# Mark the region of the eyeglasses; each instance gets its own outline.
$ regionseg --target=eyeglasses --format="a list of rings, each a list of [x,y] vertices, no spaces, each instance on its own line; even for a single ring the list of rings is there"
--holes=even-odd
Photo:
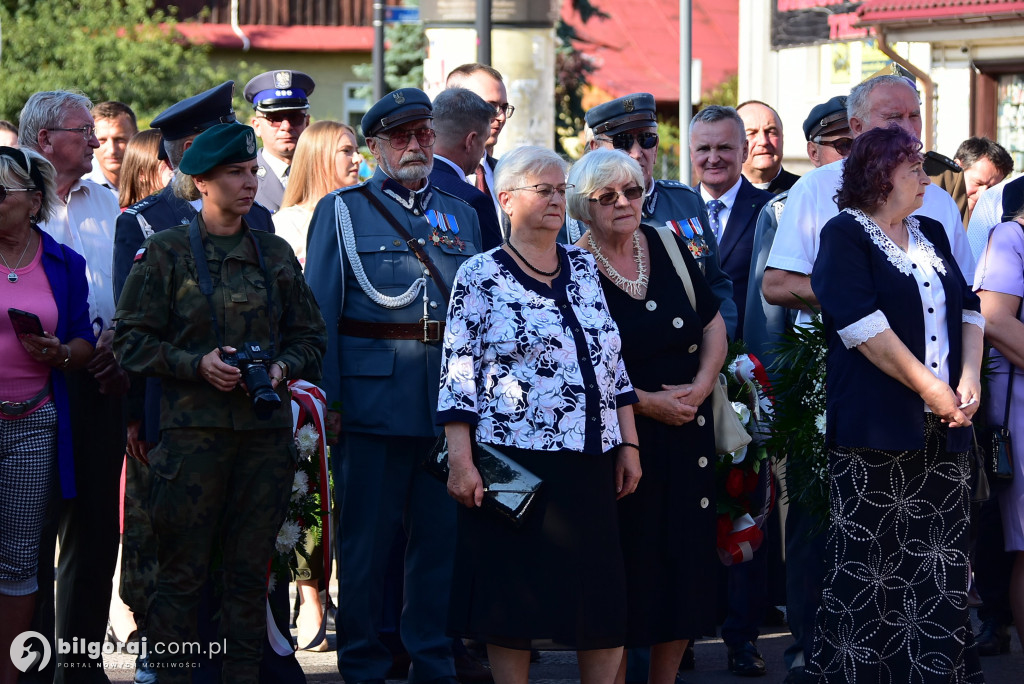
[[[262,113],[256,118],[261,118],[267,120],[273,127],[279,127],[285,120],[294,128],[306,124],[307,112],[303,110],[291,110],[286,112],[272,112]]]
[[[529,186],[524,186],[510,189],[511,191],[526,190],[534,192],[545,199],[549,199],[557,192],[560,197],[564,198],[568,189],[576,188],[574,184],[567,184],[556,186],[550,184],[542,183]]]
[[[507,120],[512,117],[515,110],[514,106],[508,103],[498,105],[494,105],[496,113],[495,116],[499,116],[504,115]]]
[[[639,186],[633,186],[621,192],[615,191],[602,194],[595,198],[587,198],[589,202],[596,202],[604,206],[610,206],[616,203],[620,195],[625,197],[629,201],[634,201],[642,197],[644,192],[643,188]]]
[[[642,149],[650,149],[656,147],[659,142],[659,135],[655,132],[642,132],[635,134],[628,132],[621,132],[608,137],[602,137],[597,140],[607,142],[611,142],[614,148],[627,151],[631,150],[635,139]]]
[[[836,150],[836,152],[845,157],[849,154],[852,148],[853,139],[848,137],[844,137],[829,141],[823,140],[821,136],[817,136],[811,141],[817,144],[831,147]]]
[[[36,188],[9,188],[0,186],[0,203],[3,203],[6,199],[9,193],[16,192],[32,192],[36,191]]]
[[[76,132],[82,135],[86,141],[90,140],[94,134],[95,130],[95,125],[86,125],[81,127],[71,128],[56,127],[45,129],[48,130],[53,131]]]
[[[397,131],[391,134],[390,137],[378,136],[374,136],[385,141],[395,150],[401,150],[407,148],[414,135],[420,147],[430,147],[434,144],[436,137],[436,132],[431,128],[420,128],[415,130]]]

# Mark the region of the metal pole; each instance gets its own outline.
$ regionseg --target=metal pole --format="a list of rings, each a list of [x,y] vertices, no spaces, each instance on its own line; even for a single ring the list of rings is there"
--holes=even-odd
[[[374,101],[379,101],[386,93],[384,54],[385,39],[384,32],[385,5],[384,0],[375,0],[373,4],[373,18],[374,42],[372,50],[372,61],[374,72],[374,87],[373,91]]]
[[[476,20],[475,25],[476,29],[478,46],[477,53],[477,62],[488,65],[491,65],[491,30],[492,26],[491,15],[491,0],[476,0]]]
[[[684,184],[690,185],[692,172],[690,162],[688,147],[688,132],[691,119],[692,103],[691,95],[692,89],[692,31],[691,0],[679,0],[679,14],[680,18],[679,27],[679,82],[680,86],[679,99],[680,157],[679,161],[680,179]]]

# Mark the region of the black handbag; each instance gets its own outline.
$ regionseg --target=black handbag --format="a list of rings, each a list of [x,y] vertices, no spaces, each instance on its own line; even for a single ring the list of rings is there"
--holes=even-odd
[[[517,526],[521,525],[543,483],[541,479],[493,446],[486,444],[479,444],[473,439],[473,460],[482,478],[484,489],[483,507],[494,512]],[[448,477],[448,443],[443,434],[437,441],[424,464],[427,471],[446,484]]]
[[[1003,424],[999,425],[989,425],[982,428],[979,438],[979,446],[982,462],[982,466],[991,486],[998,488],[1012,482],[1014,475],[1011,434],[1008,427],[1012,397],[1012,391],[1015,373],[1015,367],[1010,365]]]

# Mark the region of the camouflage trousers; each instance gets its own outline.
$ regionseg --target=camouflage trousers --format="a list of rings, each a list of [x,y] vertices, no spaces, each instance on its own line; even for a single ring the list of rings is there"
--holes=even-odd
[[[152,475],[149,466],[129,456],[126,460],[126,477],[124,503],[124,520],[122,538],[122,557],[119,595],[132,612],[137,626],[141,633],[145,632],[149,602],[155,594],[158,568],[156,542],[149,514],[150,491],[152,484]]]
[[[197,616],[201,589],[209,576],[212,558],[220,555],[221,601],[220,635],[223,652],[222,682],[257,682],[266,626],[266,578],[275,540],[286,513],[294,473],[295,449],[291,429],[238,431],[210,428],[177,428],[163,431],[160,444],[149,455],[153,480],[149,509],[157,546],[157,586],[146,620],[151,659],[157,667],[160,684],[189,683],[196,655],[206,653],[210,645],[197,642]]]

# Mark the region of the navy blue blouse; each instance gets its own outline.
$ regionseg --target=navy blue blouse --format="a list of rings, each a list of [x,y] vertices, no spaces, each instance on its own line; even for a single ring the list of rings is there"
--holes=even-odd
[[[895,451],[924,449],[924,403],[919,395],[869,361],[855,346],[849,349],[839,333],[866,319],[880,320],[882,314],[888,326],[919,361],[926,363],[927,345],[935,343],[935,336],[926,336],[926,315],[944,313],[926,310],[917,281],[894,254],[849,213],[844,211],[826,223],[821,232],[820,246],[810,281],[821,306],[828,344],[827,379],[827,443],[849,448],[864,447]],[[962,323],[980,320],[980,300],[966,282],[952,254],[944,229],[938,222],[923,216],[916,216],[921,234],[931,245],[925,245],[945,294],[945,322],[949,348],[947,360],[950,386],[957,387],[962,363]],[[946,444],[949,452],[964,451],[970,443],[971,429],[950,428]]]

